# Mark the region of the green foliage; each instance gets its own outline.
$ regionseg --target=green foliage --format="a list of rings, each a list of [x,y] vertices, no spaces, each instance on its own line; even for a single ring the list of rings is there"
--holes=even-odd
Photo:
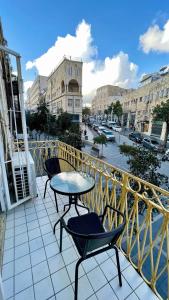
[[[158,186],[160,182],[158,177],[157,168],[160,167],[160,162],[156,154],[146,149],[137,147],[125,145],[120,145],[120,152],[129,157],[127,163],[129,164],[130,170],[132,174]]]
[[[82,110],[82,116],[89,116],[91,113],[91,111],[89,107],[84,107]]]
[[[94,140],[94,144],[98,144],[102,145],[102,156],[103,154],[103,145],[106,145],[107,144],[107,140],[105,136],[101,134],[101,135],[94,137],[93,142]]]
[[[62,113],[58,116],[57,123],[58,127],[61,132],[65,132],[65,130],[69,130],[71,125],[72,125],[72,118],[71,114],[67,113],[68,112],[64,112]]]
[[[123,113],[122,105],[121,105],[120,101],[116,101],[116,102],[113,106],[113,114],[115,114],[117,116],[118,120],[118,122]]]

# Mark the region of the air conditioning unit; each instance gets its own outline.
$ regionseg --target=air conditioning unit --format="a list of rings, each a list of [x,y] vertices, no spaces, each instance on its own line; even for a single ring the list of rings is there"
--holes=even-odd
[[[26,159],[26,154],[25,150],[20,152],[14,152],[12,158],[13,165],[14,179],[15,188],[16,196],[17,200],[16,198],[17,203],[19,201],[28,199],[33,198],[37,196],[36,180],[36,176],[34,162],[30,152],[28,152],[28,162]],[[30,179],[28,176],[28,166],[29,164],[30,175]]]

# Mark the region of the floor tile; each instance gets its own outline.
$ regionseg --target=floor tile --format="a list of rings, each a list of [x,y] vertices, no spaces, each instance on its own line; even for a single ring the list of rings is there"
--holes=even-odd
[[[14,285],[13,278],[11,278],[5,281],[3,281],[4,295],[5,293],[5,299],[7,299],[13,296],[14,294]]]
[[[59,253],[59,248],[57,242],[53,242],[55,243],[52,243],[47,246],[45,246],[45,250],[46,252],[47,258],[49,258],[53,256],[54,256]]]
[[[35,294],[36,300],[45,300],[53,296],[54,294],[53,288],[52,284],[51,279],[52,278],[48,277],[46,278],[34,285]]]
[[[3,262],[3,264],[5,264],[10,262],[14,260],[14,248],[10,248],[12,249],[6,250],[4,251]]]
[[[134,291],[141,283],[143,283],[143,279],[142,278],[138,273],[132,266],[128,266],[123,272],[123,275]]]
[[[15,300],[34,300],[35,298],[34,299],[34,294],[33,287],[30,287],[21,292],[16,295],[15,296]]]
[[[129,295],[126,299],[127,300],[139,300],[139,299],[135,293],[133,291],[133,293]],[[143,300],[144,300],[144,299],[143,298]]]
[[[118,275],[117,268],[113,261],[110,258],[104,262],[100,265],[100,267],[102,270],[108,281],[109,281]]]
[[[71,282],[74,282],[75,280],[75,268],[77,261],[77,260],[67,266],[67,269]],[[83,276],[85,274],[84,270],[82,266],[82,264],[80,264],[79,268],[79,272],[78,276],[79,278]]]
[[[76,260],[77,260],[78,257],[74,248],[72,246],[71,248],[64,250],[62,253],[63,258],[66,265],[67,265],[72,262]]]
[[[16,247],[15,248],[15,259],[19,258],[29,253],[29,246],[28,242],[25,243]]]
[[[93,257],[91,258],[90,258],[86,260],[83,262],[82,261],[82,265],[86,273],[87,273],[98,266],[98,265],[95,259]]]
[[[123,276],[122,279],[122,287],[119,286],[119,283],[118,276],[116,277],[111,281],[110,280],[110,284],[118,298],[121,300],[125,299],[128,295],[132,293],[132,289],[131,288],[127,282],[124,278]]]
[[[48,233],[53,233],[53,231],[50,223],[46,224],[40,227],[40,228],[42,235],[44,235]]]
[[[6,239],[4,243],[4,250],[8,250],[14,247],[14,237],[11,238],[7,239]]]
[[[95,258],[98,264],[100,264],[105,261],[109,258],[108,254],[105,252],[104,252],[100,254],[95,256]]]
[[[158,300],[157,296],[153,293],[153,292],[145,282],[143,282],[135,291],[136,294],[139,298],[140,299],[156,300]]]
[[[40,263],[32,268],[33,278],[34,283],[36,283],[41,280],[49,276],[49,270],[48,265],[46,261],[45,261],[41,263]]]
[[[127,259],[121,252],[120,250],[119,252],[119,256],[121,271],[122,271],[130,265],[130,263]],[[116,255],[112,256],[112,259],[116,265],[116,256],[114,256]]]
[[[8,263],[4,265],[3,264],[2,275],[2,279],[5,280],[13,276],[14,274],[14,261]]]
[[[26,218],[27,222],[31,222],[35,220],[37,220],[37,217],[36,213],[32,213],[34,214],[27,215]]]
[[[60,292],[56,294],[56,300],[74,300],[74,292],[72,287],[71,285],[69,286]]]
[[[15,238],[15,246],[21,245],[22,244],[28,241],[28,236],[26,232],[24,233],[23,233],[19,235],[18,234]]]
[[[15,227],[15,236],[25,232],[27,232],[27,228],[26,224],[21,224],[23,225],[18,225],[20,226]]]
[[[25,289],[31,286],[32,284],[32,273],[31,269],[29,269],[15,276],[15,294],[16,294]]]
[[[96,268],[88,273],[87,275],[92,286],[95,292],[107,283],[107,281],[103,273],[98,266],[97,268]]]
[[[45,252],[43,248],[41,248],[31,253],[31,262],[32,266],[34,266],[40,263],[41,262],[46,260],[46,257]]]
[[[22,225],[22,224],[26,224],[26,218],[24,217],[22,217],[15,220],[15,227]]]
[[[42,236],[43,241],[45,246],[46,246],[54,242],[56,242],[56,238],[54,234],[53,233],[53,232],[46,234]]]
[[[59,252],[58,254],[48,259],[48,263],[50,272],[52,274],[61,269],[65,266],[64,263],[62,256]]]
[[[94,294],[94,290],[93,290],[91,285],[86,275],[82,276],[78,281],[78,300],[84,300],[88,298],[93,294]]]
[[[96,293],[98,300],[110,300],[108,299],[118,300],[118,299],[113,290],[110,286],[111,285],[107,284],[103,287]]]
[[[70,285],[70,280],[67,273],[66,269],[64,269],[66,268],[62,269],[51,275],[52,280],[55,292],[56,293],[60,291],[69,285]]]
[[[29,240],[31,240],[41,236],[41,232],[39,227],[37,228],[36,228],[28,232]]]
[[[32,252],[43,247],[43,241],[41,237],[37,237],[39,238],[34,239],[30,241],[29,240],[30,252]]]
[[[8,239],[14,236],[14,228],[12,228],[5,231],[5,239]]]
[[[30,260],[30,256],[29,255],[25,255],[27,256],[24,256],[20,258],[15,260],[15,274],[21,273],[21,272],[25,271],[25,270],[30,268],[31,266]]]
[[[50,222],[48,217],[42,217],[44,218],[40,218],[39,221],[40,226],[42,226],[48,224]]]
[[[33,220],[35,221],[28,222],[27,225],[28,231],[30,231],[40,226],[39,225],[39,224],[37,220]]]

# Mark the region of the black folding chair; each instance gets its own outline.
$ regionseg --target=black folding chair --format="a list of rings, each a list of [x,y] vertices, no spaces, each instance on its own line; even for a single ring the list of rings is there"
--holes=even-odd
[[[76,170],[74,166],[72,165],[66,160],[62,158],[57,157],[53,157],[46,160],[45,163],[44,169],[48,176],[48,178],[45,184],[44,197],[45,198],[47,186],[48,181],[50,181],[53,176],[62,172],[62,168],[61,167],[62,162],[64,162],[64,164],[67,164],[67,170],[63,170],[65,171]],[[56,207],[57,213],[58,211],[58,207],[56,193],[54,192]]]
[[[108,205],[104,209],[103,215],[99,216],[93,212],[83,215],[75,217],[69,218],[67,225],[62,217],[60,223],[60,253],[62,250],[62,238],[63,228],[71,235],[74,241],[78,251],[81,257],[76,264],[75,271],[75,295],[74,299],[77,300],[78,292],[78,268],[81,262],[87,259],[110,249],[113,248],[115,249],[119,281],[119,285],[122,286],[121,272],[120,267],[120,263],[119,259],[118,250],[116,243],[123,231],[125,226],[125,218],[123,214],[119,211]],[[113,210],[113,212],[117,213],[117,218],[122,218],[122,223],[118,227],[107,232],[103,226],[103,222],[107,212],[107,209]]]

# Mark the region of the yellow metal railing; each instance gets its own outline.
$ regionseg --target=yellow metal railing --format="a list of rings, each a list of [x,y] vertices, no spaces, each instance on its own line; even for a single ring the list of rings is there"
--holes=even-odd
[[[169,192],[164,190],[111,165],[88,154],[80,151],[68,145],[58,141],[47,141],[43,142],[39,142],[30,142],[29,147],[35,162],[36,170],[38,176],[43,175],[43,163],[47,157],[58,156],[67,160],[76,167],[77,170],[86,172],[94,177],[96,182],[95,187],[91,192],[83,196],[83,200],[91,210],[95,211],[100,214],[103,210],[106,204],[108,204],[118,209],[126,215],[126,226],[123,235],[119,241],[119,246],[131,263],[138,271],[143,278],[151,287],[160,299],[169,299],[169,208]],[[110,228],[118,226],[119,219],[113,218],[110,212],[108,212],[106,223]]]

